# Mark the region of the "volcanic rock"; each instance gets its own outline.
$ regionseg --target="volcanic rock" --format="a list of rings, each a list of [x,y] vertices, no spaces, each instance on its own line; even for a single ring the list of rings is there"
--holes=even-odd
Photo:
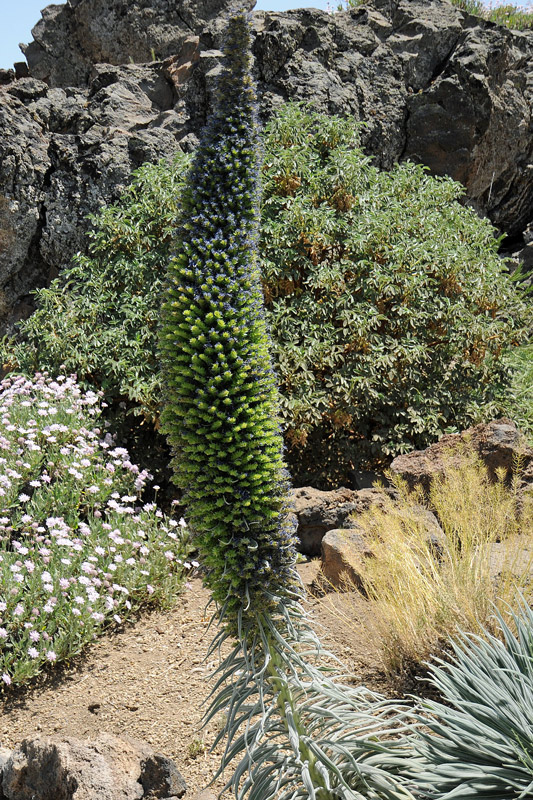
[[[150,746],[143,742],[121,738],[103,733],[94,741],[40,737],[24,740],[3,765],[1,786],[5,800],[101,800],[140,800],[144,798],[179,798],[186,792],[186,786],[174,763],[162,755],[155,753]]]
[[[0,73],[0,329],[32,309],[31,289],[47,284],[87,243],[88,215],[118,198],[133,169],[145,161],[170,160],[177,149],[191,150],[211,111],[214,82],[219,69],[228,0],[138,0],[69,0],[68,4],[47,6],[34,30],[34,41],[24,48],[29,66],[29,78],[21,67]],[[427,165],[435,175],[452,177],[465,185],[465,201],[512,237],[514,252],[526,243],[522,235],[533,226],[533,33],[513,31],[472,16],[443,0],[372,0],[368,4],[334,15],[315,9],[253,13],[253,56],[262,116],[265,120],[286,100],[311,101],[315,111],[352,117],[363,123],[361,142],[376,164],[387,169],[405,158]]]

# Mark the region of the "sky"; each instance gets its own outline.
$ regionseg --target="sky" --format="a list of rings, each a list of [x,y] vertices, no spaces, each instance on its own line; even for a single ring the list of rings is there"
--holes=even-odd
[[[50,4],[53,0],[9,0],[0,0],[2,7],[0,33],[0,68],[10,68],[15,61],[23,61],[24,57],[18,47],[19,42],[28,43],[32,40],[31,30],[40,18],[41,9]],[[326,9],[326,0],[258,0],[256,8],[275,11],[308,6]]]

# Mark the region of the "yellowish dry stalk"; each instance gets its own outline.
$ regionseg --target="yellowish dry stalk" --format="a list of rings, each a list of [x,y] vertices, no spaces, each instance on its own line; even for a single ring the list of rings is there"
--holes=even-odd
[[[382,508],[373,507],[357,518],[358,525],[363,527],[373,558],[360,556],[356,568],[373,609],[373,626],[381,644],[384,664],[390,673],[397,674],[441,652],[444,642],[459,631],[480,634],[482,627],[491,631],[497,630],[493,619],[494,605],[506,619],[512,607],[516,609],[518,594],[531,595],[530,576],[533,563],[533,515],[531,506],[519,504],[517,477],[509,488],[500,474],[496,483],[490,481],[485,467],[476,456],[465,451],[459,463],[448,458],[444,477],[434,480],[428,501],[420,491],[410,493],[402,480],[391,476],[391,480],[398,493],[397,500],[388,498]],[[437,516],[444,535],[437,547],[429,536],[425,516],[416,511],[416,506],[428,508]]]

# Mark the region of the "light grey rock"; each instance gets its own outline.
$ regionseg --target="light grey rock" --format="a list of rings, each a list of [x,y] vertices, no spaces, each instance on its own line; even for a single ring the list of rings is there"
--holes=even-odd
[[[102,734],[93,741],[40,737],[24,740],[18,749],[11,754],[3,770],[2,784],[5,800],[104,800],[140,800],[144,797],[159,798],[169,797],[168,790],[172,790],[175,797],[182,797],[187,787],[172,761],[156,753],[146,743],[128,739],[122,739],[109,734]]]
[[[12,751],[6,748],[0,746],[0,800],[6,800],[2,787],[2,777],[4,769],[11,756]]]

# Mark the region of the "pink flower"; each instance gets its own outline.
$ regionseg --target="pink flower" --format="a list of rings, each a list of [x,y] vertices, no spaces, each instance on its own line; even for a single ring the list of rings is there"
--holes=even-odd
[[[2,675],[2,679],[3,681],[6,685],[10,685],[11,683],[12,682],[10,677],[7,673],[3,673]]]
[[[55,662],[57,658],[57,657],[56,653],[52,650],[50,650],[46,652],[46,656],[47,660],[51,662]]]
[[[33,659],[37,658],[39,656],[39,652],[36,648],[32,647],[31,646],[28,650],[28,655]]]

